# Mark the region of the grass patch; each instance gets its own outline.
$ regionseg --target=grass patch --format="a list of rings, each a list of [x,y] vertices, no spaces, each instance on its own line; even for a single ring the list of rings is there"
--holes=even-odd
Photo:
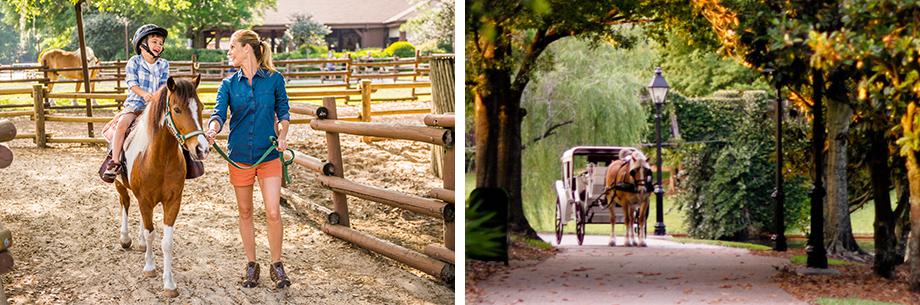
[[[807,256],[805,255],[797,255],[790,258],[791,262],[797,264],[802,265],[806,265],[807,263]],[[850,263],[842,260],[830,258],[828,258],[828,265],[833,266],[849,265],[853,263]],[[845,303],[848,304],[850,303]]]
[[[528,238],[524,235],[512,234],[510,238],[514,241],[523,243],[530,247],[537,248],[543,250],[548,250],[554,247],[550,244],[541,240]]]
[[[838,298],[822,298],[817,298],[817,304],[824,305],[900,305],[897,303],[881,302],[879,301],[851,298],[842,299]]]
[[[739,242],[730,241],[712,240],[707,240],[687,238],[673,238],[673,241],[679,242],[684,244],[689,243],[703,244],[716,245],[728,247],[748,249],[751,250],[761,250],[759,251],[771,250],[772,248],[768,246],[758,244]]]
[[[859,239],[861,240],[857,240],[857,243],[860,247],[863,250],[875,253],[875,245],[873,240],[863,240]],[[807,240],[801,239],[803,240],[788,240],[786,245],[790,248],[805,248],[807,244]]]

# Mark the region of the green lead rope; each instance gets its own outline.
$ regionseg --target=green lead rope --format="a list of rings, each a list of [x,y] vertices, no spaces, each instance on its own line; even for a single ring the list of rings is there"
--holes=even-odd
[[[216,142],[211,145],[228,163],[238,169],[245,170],[254,168],[265,161],[271,151],[276,150],[278,143],[276,137],[270,135],[269,139],[272,144],[255,163],[248,166],[242,166],[230,159],[226,152],[219,147]],[[282,163],[283,179],[286,184],[291,184],[291,179],[288,172],[288,166],[293,163],[294,157],[294,152],[291,148],[285,149],[291,152],[292,156],[291,160],[285,160],[283,152],[281,154],[280,158]]]

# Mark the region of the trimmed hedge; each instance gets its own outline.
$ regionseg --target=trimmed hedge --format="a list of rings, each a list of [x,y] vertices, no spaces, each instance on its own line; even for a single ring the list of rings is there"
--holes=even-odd
[[[677,206],[685,211],[687,232],[695,238],[743,240],[762,237],[773,232],[773,199],[775,167],[774,144],[775,122],[772,118],[772,98],[762,91],[733,92],[719,92],[709,97],[688,99],[677,94],[672,94],[662,119],[663,142],[670,140],[670,112],[676,111],[683,142],[687,143],[671,149],[669,153],[671,160],[678,160],[680,171],[677,176]],[[786,176],[785,193],[786,224],[788,228],[805,230],[808,222],[808,179],[800,173],[788,172]],[[807,125],[794,120],[788,120],[783,129],[785,134],[801,134]],[[784,140],[785,145],[795,147],[808,138],[801,137]],[[649,124],[654,124],[654,115],[650,115]]]
[[[389,56],[396,56],[402,58],[407,58],[414,57],[416,48],[410,43],[406,41],[398,41],[389,45],[383,52]]]

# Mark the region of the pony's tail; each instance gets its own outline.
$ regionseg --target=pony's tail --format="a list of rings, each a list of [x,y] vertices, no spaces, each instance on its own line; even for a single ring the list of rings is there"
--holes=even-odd
[[[45,66],[46,65],[45,58],[44,58],[48,50],[49,49],[45,49],[40,52],[38,58],[38,62],[43,66]]]

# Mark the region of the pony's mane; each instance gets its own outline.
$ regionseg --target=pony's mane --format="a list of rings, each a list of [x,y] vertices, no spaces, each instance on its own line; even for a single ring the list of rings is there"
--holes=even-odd
[[[167,86],[165,85],[159,88],[155,93],[158,98],[153,102],[147,105],[148,125],[151,129],[152,135],[158,133],[163,126],[160,123],[164,116],[166,111]],[[175,91],[171,94],[177,97],[172,100],[175,105],[187,108],[188,99],[196,96],[197,92],[194,85],[190,81],[183,79],[174,79],[176,86]]]

